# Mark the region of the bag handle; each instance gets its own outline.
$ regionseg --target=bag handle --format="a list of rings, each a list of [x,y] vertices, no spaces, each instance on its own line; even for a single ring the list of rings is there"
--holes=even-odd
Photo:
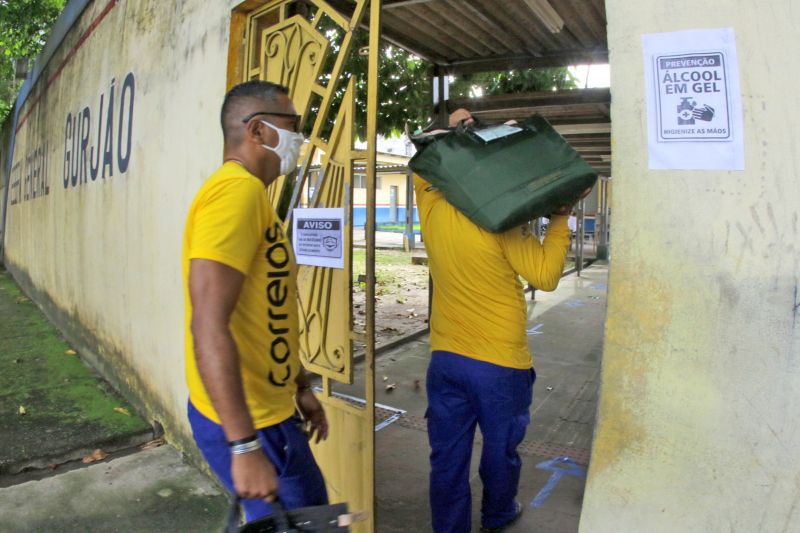
[[[459,121],[455,127],[451,128],[458,133],[466,133],[472,130],[476,129],[480,129],[486,125],[483,121],[476,117],[472,117],[472,121],[468,124],[466,123],[466,119]]]
[[[239,533],[240,529],[240,523],[242,514],[241,503],[241,499],[238,495],[234,495],[231,499],[231,504],[229,510],[226,526],[225,533]],[[277,532],[289,531],[290,526],[286,512],[278,498],[270,504],[273,508],[273,514],[266,518],[273,520]]]

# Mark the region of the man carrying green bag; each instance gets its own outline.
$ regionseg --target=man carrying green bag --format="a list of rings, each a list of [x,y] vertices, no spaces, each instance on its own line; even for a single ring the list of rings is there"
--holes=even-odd
[[[479,472],[484,486],[481,513],[482,531],[503,531],[520,516],[523,506],[516,500],[521,464],[516,448],[523,439],[530,420],[529,412],[535,375],[526,335],[526,308],[520,274],[540,290],[554,291],[560,279],[570,241],[567,219],[571,205],[553,210],[547,234],[542,243],[524,224],[494,233],[479,226],[449,202],[441,191],[417,176],[415,182],[417,202],[434,288],[430,325],[431,361],[427,373],[428,429],[431,452],[430,498],[434,532],[467,533],[471,527],[471,500],[469,480],[469,467],[476,425],[480,425],[484,441]],[[461,109],[450,115],[450,126],[473,121],[468,111]],[[470,161],[455,164],[456,168],[469,169]],[[492,184],[487,184],[487,198],[492,196]],[[585,187],[570,199],[573,204]]]

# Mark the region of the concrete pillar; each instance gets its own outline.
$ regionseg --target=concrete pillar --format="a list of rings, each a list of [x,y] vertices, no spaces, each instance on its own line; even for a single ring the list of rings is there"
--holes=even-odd
[[[389,198],[390,202],[389,215],[390,222],[393,224],[397,224],[399,219],[398,214],[398,198],[399,192],[397,186],[392,185],[389,189]]]
[[[615,248],[610,268],[608,307],[598,419],[580,526],[581,533],[642,532],[652,533],[765,532],[800,531],[800,185],[800,98],[795,77],[800,70],[797,33],[800,7],[794,0],[764,2],[628,0],[606,0],[611,68],[614,153],[613,236]],[[642,34],[699,28],[734,28],[740,73],[745,159],[745,171],[649,170]]]
[[[599,203],[595,227],[595,239],[597,243],[597,247],[596,256],[597,260],[608,260],[609,256],[608,241],[609,215],[608,194],[611,183],[607,177],[601,177],[598,182],[599,192]]]

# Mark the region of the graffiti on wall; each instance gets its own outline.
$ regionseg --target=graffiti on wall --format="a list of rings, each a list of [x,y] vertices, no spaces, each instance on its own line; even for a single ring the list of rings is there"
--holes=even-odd
[[[100,94],[97,105],[94,109],[88,106],[77,112],[67,114],[65,127],[63,185],[65,189],[76,187],[113,176],[115,167],[120,174],[126,173],[130,162],[132,144],[135,79],[133,72],[127,74],[117,95],[116,80],[112,79],[107,93]]]
[[[54,170],[51,160],[51,146],[63,146],[63,189],[70,189],[112,177],[116,174],[126,174],[132,158],[135,91],[135,75],[129,71],[120,85],[115,78],[110,81],[108,89],[95,98],[94,103],[76,111],[68,111],[64,120],[65,128],[55,128],[53,132],[63,134],[62,138],[51,138],[49,130],[43,130],[33,148],[19,158],[11,168],[9,194],[9,205],[14,206],[24,202],[49,195],[51,191],[51,175]]]
[[[9,202],[12,206],[25,201],[48,195],[50,191],[48,173],[47,142],[44,141],[19,159],[11,168],[9,192]]]

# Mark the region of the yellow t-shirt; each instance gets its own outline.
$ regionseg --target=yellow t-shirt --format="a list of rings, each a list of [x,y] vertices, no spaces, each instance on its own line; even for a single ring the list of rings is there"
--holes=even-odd
[[[261,428],[279,423],[290,417],[294,411],[295,380],[300,368],[298,352],[298,311],[296,297],[296,266],[290,243],[283,231],[281,222],[268,200],[264,184],[236,162],[227,162],[208,179],[197,194],[189,212],[184,235],[182,260],[185,297],[185,338],[186,372],[191,402],[201,413],[219,424],[219,418],[208,396],[197,369],[191,330],[192,308],[188,290],[190,259],[209,259],[225,264],[243,273],[246,277],[229,324],[239,355],[245,398],[255,426]]]
[[[526,225],[496,235],[480,228],[445,200],[443,194],[418,177],[414,177],[418,210],[434,288],[433,293],[430,342],[431,350],[443,350],[506,367],[521,369],[532,368],[532,357],[528,348],[526,329],[526,307],[523,290],[518,273],[539,290],[550,291],[555,289],[560,279],[570,242],[570,231],[567,225],[567,217],[553,216],[543,243],[533,236]]]

